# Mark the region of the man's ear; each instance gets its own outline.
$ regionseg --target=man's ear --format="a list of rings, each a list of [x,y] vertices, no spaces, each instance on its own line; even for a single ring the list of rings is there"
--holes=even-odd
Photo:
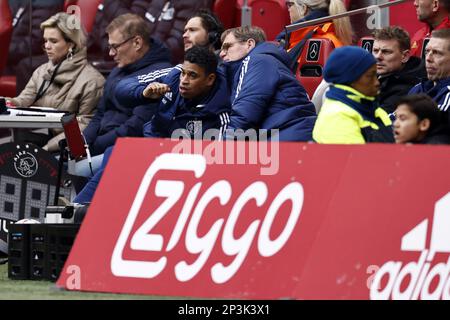
[[[216,74],[214,73],[212,73],[208,75],[207,78],[207,86],[213,86],[214,83],[216,78]]]
[[[246,43],[247,45],[248,52],[249,52],[254,48],[256,47],[256,41],[253,39],[248,39]]]
[[[143,44],[144,42],[141,36],[136,36],[134,40],[133,39],[133,44],[136,49],[139,50],[143,48]]]
[[[433,12],[437,12],[439,9],[440,5],[439,0],[434,0],[433,2],[433,6],[432,10]]]
[[[421,120],[419,124],[419,130],[423,132],[424,132],[428,131],[431,125],[431,123],[430,119],[426,118],[422,120]]]
[[[410,50],[408,49],[409,50],[404,50],[402,53],[402,57],[401,61],[403,65],[404,64],[408,62],[410,58],[411,54],[410,55]]]

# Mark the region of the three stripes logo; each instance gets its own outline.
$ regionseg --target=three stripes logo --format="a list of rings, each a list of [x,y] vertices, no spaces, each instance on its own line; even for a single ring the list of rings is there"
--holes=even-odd
[[[415,300],[419,299],[430,300],[450,300],[450,198],[450,192],[436,203],[432,226],[428,219],[424,220],[402,237],[401,246],[401,251],[421,252],[418,262],[411,262],[404,265],[399,261],[390,261],[384,264],[376,273],[370,289],[370,298],[377,300],[397,299],[400,300]],[[447,261],[443,263],[432,264],[436,254],[447,254]],[[431,231],[430,238],[430,245],[427,249],[427,238],[429,229]],[[381,281],[387,277],[387,284],[383,285],[386,281]]]

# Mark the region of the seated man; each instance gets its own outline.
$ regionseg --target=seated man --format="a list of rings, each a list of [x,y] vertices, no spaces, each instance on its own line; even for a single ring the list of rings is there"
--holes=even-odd
[[[219,129],[222,133],[228,122],[228,114],[230,110],[229,93],[225,77],[217,71],[217,58],[213,52],[204,47],[194,46],[186,52],[183,65],[165,79],[166,83],[151,83],[141,94],[145,97],[151,99],[159,99],[164,95],[157,112],[151,121],[144,126],[144,137],[162,137],[169,138],[176,130],[183,129],[179,133],[190,138],[202,137],[204,132],[210,129]],[[172,94],[163,95],[168,92]]]
[[[108,147],[113,145],[118,137],[135,136],[143,136],[142,125],[150,120],[157,108],[151,108],[147,105],[120,104],[114,97],[119,81],[125,78],[131,78],[140,74],[152,72],[159,76],[165,76],[170,70],[170,52],[156,40],[151,39],[146,23],[141,17],[131,14],[126,14],[118,17],[111,22],[107,29],[109,40],[109,53],[117,64],[107,79],[103,96],[98,106],[96,114],[84,132],[85,137],[92,155],[102,154]]]
[[[443,112],[442,115],[446,123],[450,125],[450,29],[434,30],[432,36],[426,48],[426,69],[429,80],[422,82],[411,89],[410,94],[421,93],[425,93],[433,99],[437,103],[439,110]]]
[[[204,10],[200,10],[193,15],[187,22],[185,26],[183,35],[184,49],[186,51],[194,46],[203,46],[212,51],[221,46],[220,35],[223,30],[221,22],[212,14],[208,11]],[[143,73],[137,76],[123,79],[118,85],[119,93],[115,93],[119,103],[127,105],[130,104],[132,105],[147,104],[148,100],[142,95],[142,92],[148,84],[158,78],[158,81],[163,81],[161,77],[153,72],[147,74]],[[179,75],[179,69],[178,71],[174,68],[168,75],[164,71],[164,76],[172,77],[172,73]]]
[[[446,29],[450,28],[450,21],[449,17],[450,11],[450,0],[415,0],[414,4],[417,14],[418,21],[425,23],[425,26],[417,31],[412,38],[411,47],[411,55],[420,57],[421,53],[420,48],[423,47],[419,44],[426,38],[430,38],[432,30]]]
[[[376,60],[372,54],[361,48],[353,46],[344,46],[333,51],[326,63],[324,70],[324,79],[331,84],[329,89],[326,93],[326,98],[318,116],[313,135],[315,141],[319,143],[340,144],[362,144],[368,142],[394,142],[391,120],[388,115],[379,105],[376,98],[379,91],[379,83],[376,71]]]
[[[183,65],[165,79],[166,83],[152,83],[146,87],[135,87],[135,92],[130,92],[119,90],[117,96],[129,94],[133,96],[140,95],[146,100],[163,98],[159,103],[158,110],[154,117],[145,127],[146,137],[170,137],[172,133],[176,134],[175,138],[183,137],[196,138],[209,129],[216,129],[217,133],[215,137],[219,138],[227,124],[228,114],[230,110],[229,93],[225,77],[216,71],[218,62],[214,53],[209,48],[194,46],[186,52]],[[85,203],[91,201],[113,148],[107,148],[102,166],[81,192],[76,196],[74,203]]]
[[[308,141],[312,139],[312,132],[316,118],[316,114],[314,106],[309,99],[306,92],[289,68],[289,58],[286,52],[273,44],[265,42],[265,34],[259,27],[240,27],[226,30],[222,35],[223,43],[220,56],[224,61],[224,67],[227,73],[228,80],[232,85],[232,109],[229,128],[226,132],[226,139],[235,139],[235,129],[249,130],[248,129],[279,130],[278,139],[282,141]]]
[[[441,121],[440,112],[435,103],[431,98],[424,94],[404,96],[399,101],[395,111],[396,119],[393,126],[394,128],[394,135],[396,143],[436,144],[450,144],[450,135],[445,132],[445,128],[442,126]]]
[[[387,27],[377,30],[373,33],[374,39],[373,50],[372,52],[377,61],[377,72],[380,85],[380,93],[379,97],[380,105],[386,112],[390,113],[394,112],[394,108],[397,100],[402,96],[407,95],[410,89],[426,77],[425,67],[420,58],[414,56],[410,56],[410,39],[408,33],[400,27],[395,26],[393,27]]]

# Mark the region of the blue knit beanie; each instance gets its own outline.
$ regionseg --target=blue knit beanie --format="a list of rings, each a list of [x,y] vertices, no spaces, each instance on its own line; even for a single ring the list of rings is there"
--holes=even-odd
[[[324,70],[324,78],[326,82],[337,84],[349,84],[357,80],[372,66],[376,64],[376,60],[371,53],[357,46],[345,46],[337,48],[333,51],[326,62]]]

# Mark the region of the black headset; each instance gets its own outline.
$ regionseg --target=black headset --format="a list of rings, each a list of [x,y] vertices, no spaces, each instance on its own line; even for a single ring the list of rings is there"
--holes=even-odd
[[[207,10],[200,10],[196,16],[197,16],[204,20],[206,25],[210,28],[209,32],[208,33],[208,43],[214,47],[215,49],[219,49],[221,44],[220,42],[221,35],[224,30],[222,23],[219,20],[215,15],[211,13]]]

